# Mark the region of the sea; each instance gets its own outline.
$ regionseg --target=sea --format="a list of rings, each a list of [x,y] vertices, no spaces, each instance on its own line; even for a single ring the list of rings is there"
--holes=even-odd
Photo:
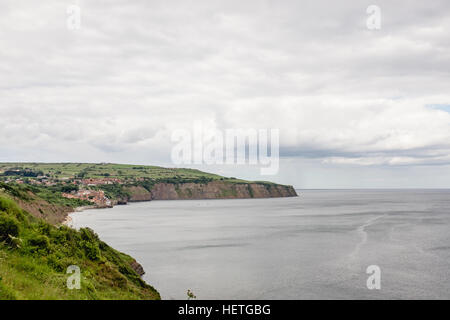
[[[133,203],[108,209],[88,210],[72,214],[72,224],[74,228],[89,227],[111,246],[134,257],[145,268],[144,280],[159,291],[163,299],[187,299],[187,290],[191,290],[199,299],[450,299],[450,189],[366,190],[297,190],[299,197],[283,198],[215,200],[163,200]]]

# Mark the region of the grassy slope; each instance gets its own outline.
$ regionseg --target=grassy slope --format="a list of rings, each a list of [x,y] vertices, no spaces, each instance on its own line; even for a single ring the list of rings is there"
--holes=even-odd
[[[57,187],[51,187],[37,186],[22,184],[7,183],[0,182],[0,195],[6,195],[18,203],[20,207],[32,215],[38,218],[41,218],[52,224],[61,223],[66,217],[68,212],[73,212],[74,208],[82,206],[92,205],[92,203],[88,201],[77,199],[69,199],[62,197],[62,192],[55,190]]]
[[[98,164],[92,163],[0,163],[0,173],[6,169],[15,168],[30,169],[34,171],[41,171],[45,174],[49,174],[50,176],[58,179],[74,177],[80,173],[84,173],[84,178],[101,178],[107,176],[112,178],[127,179],[143,178],[152,179],[157,179],[161,180],[174,178],[182,180],[205,178],[209,180],[225,180],[229,182],[240,183],[248,183],[249,181],[233,178],[228,178],[218,175],[194,169],[180,168],[165,168],[156,166],[134,165],[120,164],[102,163]]]
[[[132,267],[134,259],[129,256],[115,250],[99,239],[95,233],[86,228],[77,231],[64,226],[56,227],[23,211],[12,199],[10,193],[3,191],[0,195],[0,299],[160,299],[157,291],[143,281]],[[78,265],[81,270],[81,290],[69,290],[66,285],[67,277],[66,270],[69,265]]]
[[[217,175],[203,172],[193,169],[166,168],[154,166],[133,165],[119,164],[70,163],[0,163],[0,171],[10,167],[25,168],[29,168],[38,171],[42,171],[45,175],[47,173],[56,178],[61,178],[74,176],[81,172],[86,172],[85,178],[99,178],[108,173],[110,177],[121,178],[149,178],[153,179],[170,178],[178,176],[186,178],[191,178],[206,177],[214,179],[219,179],[223,177]]]

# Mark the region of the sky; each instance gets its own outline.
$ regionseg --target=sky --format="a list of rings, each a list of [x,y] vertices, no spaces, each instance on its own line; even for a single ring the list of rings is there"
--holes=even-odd
[[[175,166],[171,159],[172,133],[179,128],[191,130],[196,120],[221,131],[231,128],[278,129],[280,133],[280,164],[278,174],[262,177],[258,166],[236,165],[191,165],[205,171],[255,180],[269,180],[293,185],[298,188],[450,188],[450,2],[445,0],[372,1],[213,1],[44,0],[40,1],[2,0],[0,6],[0,161],[67,162],[108,162]],[[381,22],[379,29],[368,29],[368,5],[379,6]],[[73,25],[72,4],[80,7],[79,24]]]

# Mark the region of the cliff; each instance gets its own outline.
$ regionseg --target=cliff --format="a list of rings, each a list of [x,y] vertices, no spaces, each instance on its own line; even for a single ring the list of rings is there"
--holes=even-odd
[[[232,199],[255,198],[286,197],[298,196],[292,186],[288,186],[272,184],[252,183],[231,183],[219,181],[213,181],[205,184],[189,183],[175,184],[159,183],[154,186],[151,191],[151,200],[169,200],[192,199]]]
[[[143,281],[141,277],[144,273],[142,266],[133,258],[112,248],[100,239],[92,230],[85,228],[77,230],[64,226],[57,227],[47,222],[43,219],[47,214],[44,210],[52,208],[51,204],[45,204],[45,200],[29,194],[25,194],[19,189],[0,189],[0,300],[7,299],[29,299],[34,300],[41,299],[50,300],[59,299],[84,300],[88,299],[113,300],[142,299],[160,299],[160,295],[154,288]],[[68,290],[67,283],[70,275],[66,273],[69,267],[76,265],[82,274],[79,290]],[[24,207],[33,209],[34,214],[28,212]],[[17,201],[18,196],[24,197],[21,201]]]
[[[132,202],[139,201],[164,200],[210,199],[233,199],[256,198],[287,197],[293,197],[297,196],[295,189],[291,186],[280,185],[267,183],[234,183],[219,181],[213,181],[208,183],[182,183],[178,184],[168,183],[157,183],[152,187],[150,191],[141,186],[131,186],[124,188],[128,195],[128,201]]]
[[[128,195],[127,200],[131,202],[142,201],[148,201],[152,200],[152,195],[150,191],[141,186],[129,186],[124,188],[125,191]]]
[[[9,185],[15,185],[27,195],[35,194],[52,205],[41,212],[38,207],[17,197],[17,201],[22,201],[21,205],[37,217],[43,218],[52,223],[57,223],[63,221],[69,212],[77,207],[95,204],[99,208],[136,201],[191,199],[234,199],[255,198],[288,197],[297,196],[293,187],[269,182],[253,181],[248,181],[201,171],[193,169],[179,168],[167,168],[152,166],[115,164],[103,163],[97,164],[77,163],[0,163],[0,183],[4,182],[5,189]]]

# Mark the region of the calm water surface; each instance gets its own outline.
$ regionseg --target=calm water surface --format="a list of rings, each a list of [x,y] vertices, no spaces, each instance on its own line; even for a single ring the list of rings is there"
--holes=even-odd
[[[102,239],[115,248],[136,258],[147,272],[143,279],[158,289],[164,299],[185,299],[187,289],[191,289],[199,299],[363,299],[450,298],[450,190],[298,190],[300,197],[293,198],[224,200],[152,201],[100,210],[90,210],[72,215],[74,228],[88,226],[97,232]],[[381,269],[381,290],[368,290],[366,268],[370,265],[378,265]]]

